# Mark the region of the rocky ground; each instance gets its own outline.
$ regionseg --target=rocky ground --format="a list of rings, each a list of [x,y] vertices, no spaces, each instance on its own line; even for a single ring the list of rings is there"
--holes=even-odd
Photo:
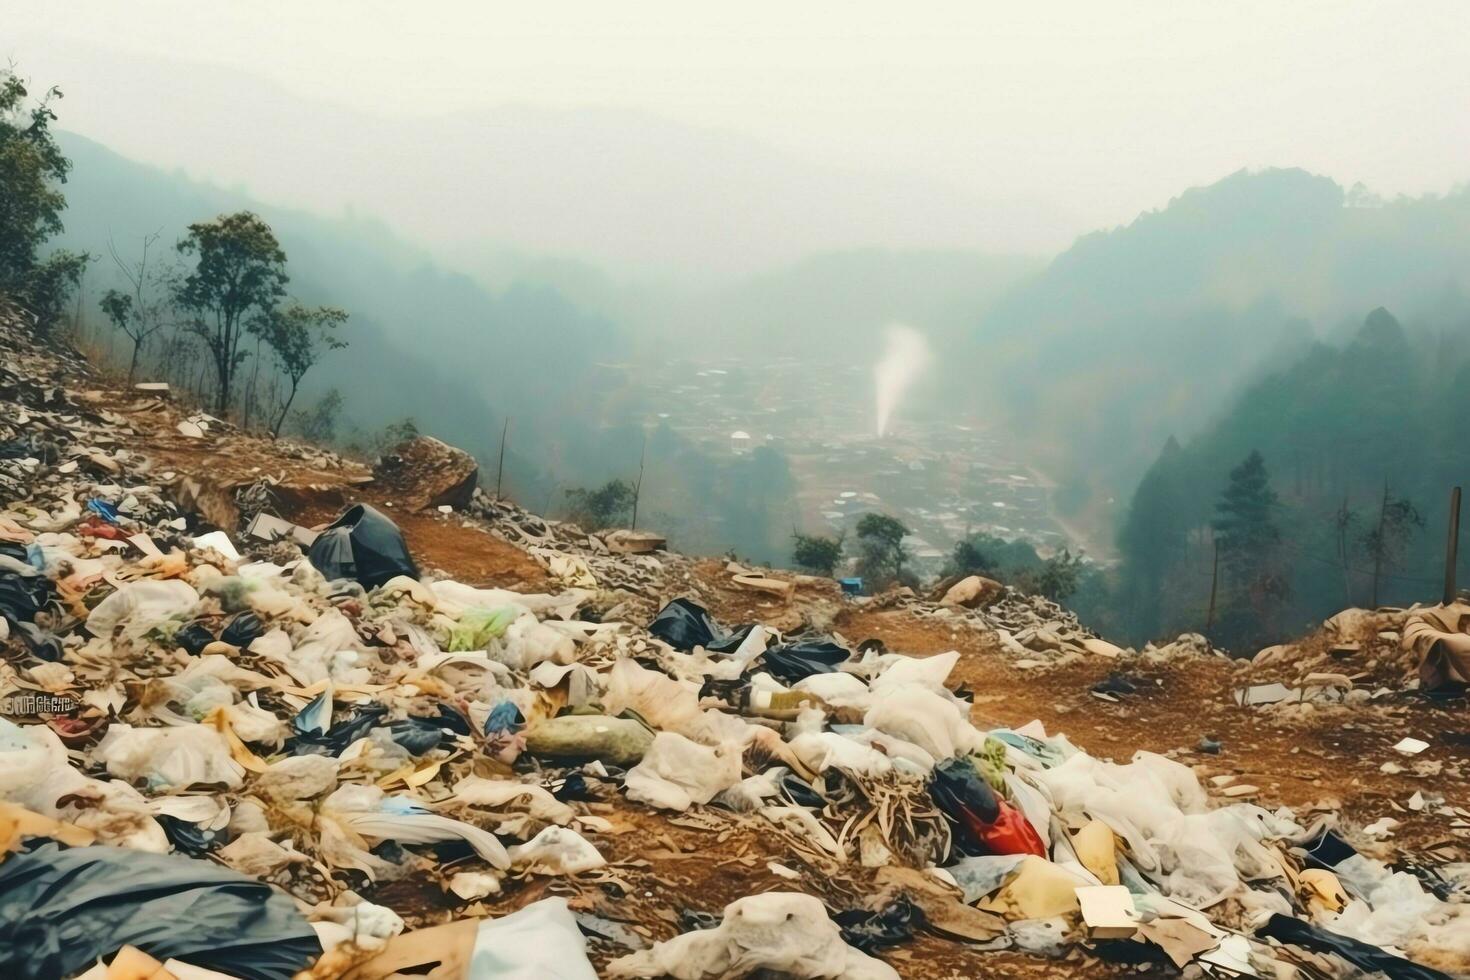
[[[55,732],[90,808],[0,779],[0,799],[108,842],[148,847],[159,798],[187,799],[233,842],[245,837],[260,848],[196,847],[193,855],[275,883],[318,924],[363,901],[401,919],[378,934],[362,928],[314,969],[321,978],[361,968],[390,932],[503,914],[560,895],[578,918],[595,969],[716,920],[730,901],[769,892],[806,892],[831,911],[877,909],[902,894],[925,910],[929,925],[872,952],[905,978],[1179,976],[1155,945],[1129,942],[1130,954],[1088,940],[1074,910],[1057,917],[1065,938],[1051,944],[1018,938],[1014,914],[979,912],[922,869],[952,833],[920,778],[896,770],[853,777],[806,817],[759,806],[657,806],[625,787],[624,765],[589,769],[525,745],[538,723],[570,708],[608,708],[618,664],[688,683],[636,704],[661,739],[675,730],[709,753],[721,739],[699,735],[733,717],[759,729],[734,770],[747,779],[790,759],[804,720],[726,702],[698,679],[715,660],[664,645],[647,628],[668,601],[689,598],[725,627],[754,622],[786,636],[824,636],[851,652],[866,700],[892,662],[881,651],[921,658],[957,652],[939,703],[962,706],[956,744],[1037,723],[1094,759],[1125,764],[1144,751],[1188,767],[1214,809],[1253,804],[1307,826],[1325,820],[1363,856],[1445,873],[1445,922],[1457,922],[1470,846],[1470,727],[1464,699],[1435,699],[1416,690],[1416,656],[1402,647],[1405,611],[1358,613],[1250,659],[1229,659],[1195,636],[1134,652],[1099,639],[1054,604],[980,582],[950,593],[844,598],[833,581],[694,558],[544,520],[473,488],[473,462],[453,448],[423,441],[372,467],[313,448],[252,437],[159,393],[122,385],[72,354],[33,345],[16,313],[0,313],[0,542],[41,551],[55,595],[32,629],[6,628],[0,694],[45,693],[82,699],[80,718],[13,717],[21,733]],[[333,592],[289,541],[267,542],[246,532],[258,513],[318,529],[355,502],[374,505],[398,526],[429,592],[390,585]],[[387,706],[386,723],[450,707],[472,725],[418,756],[404,756],[385,737],[333,760],[323,788],[272,795],[270,772],[297,753],[295,719],[326,691],[338,721],[374,701]],[[552,827],[577,837],[555,861],[489,860],[498,842],[448,852],[379,843],[363,830],[328,848],[322,826],[362,827],[329,788],[375,788],[496,835],[514,851]],[[220,731],[241,771],[230,778],[169,785],[143,762],[131,767],[103,749],[120,729],[188,725]],[[1301,889],[1291,839],[1268,839],[1291,872],[1207,910],[1218,929],[1249,935],[1270,901],[1320,925],[1336,921]],[[97,630],[96,610],[130,583],[183,582],[197,600],[169,630],[131,634],[127,614]],[[513,630],[457,644],[475,606],[434,583],[524,596],[519,647]],[[256,643],[226,644],[220,632],[240,613],[225,580],[254,576],[276,576],[250,595],[263,634],[280,631],[287,651],[274,658]],[[1258,975],[1349,976],[1342,960],[1260,945],[1253,961]],[[550,810],[471,803],[473,778],[546,787],[562,796]],[[1470,970],[1470,951],[1433,933],[1405,940],[1410,955],[1452,974]],[[168,685],[212,655],[227,694],[204,705]],[[351,664],[305,658],[311,626],[341,617]],[[454,649],[497,664],[490,682],[424,664]],[[191,655],[176,646],[184,621],[205,623],[213,645]],[[514,701],[527,727],[492,737],[490,710]],[[1240,705],[1238,691],[1279,682],[1291,696],[1271,704]],[[887,860],[865,860],[856,838],[869,823],[882,828]],[[1049,834],[1076,832],[1089,814],[1058,805]],[[218,528],[239,548],[238,559],[202,547],[193,539]],[[674,720],[673,702],[703,689],[699,716]],[[827,724],[864,720],[862,710],[826,704]],[[126,538],[145,533],[162,556],[149,557]],[[1119,860],[1139,857],[1117,826]],[[1407,737],[1428,743],[1414,755],[1394,748]],[[284,861],[261,857],[267,843],[293,853]],[[1195,961],[1182,972],[1236,975]],[[586,844],[598,860],[565,865]],[[565,779],[585,775],[586,793],[567,790]],[[534,643],[557,652],[533,663]],[[160,850],[187,851],[173,835]]]

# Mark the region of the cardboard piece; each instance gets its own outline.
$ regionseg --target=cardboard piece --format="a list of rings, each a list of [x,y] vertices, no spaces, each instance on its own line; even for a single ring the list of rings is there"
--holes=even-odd
[[[249,536],[263,541],[272,542],[289,538],[302,547],[310,547],[316,540],[318,532],[273,515],[262,512],[256,515],[252,520],[246,531]]]
[[[1119,939],[1132,937],[1138,930],[1137,912],[1132,895],[1126,887],[1119,885],[1079,886],[1075,892],[1089,937],[1095,939]]]

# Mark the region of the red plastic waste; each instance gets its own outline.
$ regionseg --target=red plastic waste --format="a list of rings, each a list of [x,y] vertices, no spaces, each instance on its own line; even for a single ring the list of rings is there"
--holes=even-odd
[[[993,854],[1031,854],[1046,858],[1045,847],[1039,835],[1022,813],[1005,800],[997,800],[999,812],[995,820],[988,823],[972,810],[968,808],[960,811],[958,816],[967,831]]]

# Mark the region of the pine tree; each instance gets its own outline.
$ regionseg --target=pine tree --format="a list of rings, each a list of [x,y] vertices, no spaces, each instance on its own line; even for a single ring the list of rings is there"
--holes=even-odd
[[[1216,534],[1225,575],[1226,600],[1219,633],[1227,644],[1253,639],[1274,629],[1274,616],[1290,594],[1289,582],[1280,560],[1282,533],[1275,520],[1281,504],[1271,485],[1262,455],[1256,450],[1230,472],[1229,482],[1216,506],[1217,516],[1212,525]]]

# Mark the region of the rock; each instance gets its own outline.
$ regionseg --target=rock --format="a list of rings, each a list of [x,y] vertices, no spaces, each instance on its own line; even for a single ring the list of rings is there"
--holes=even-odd
[[[1005,588],[999,582],[979,575],[973,575],[963,579],[948,589],[940,601],[943,606],[962,606],[966,608],[976,608],[985,606],[1003,594]]]
[[[1095,656],[1101,656],[1111,659],[1115,659],[1123,653],[1123,649],[1101,638],[1091,637],[1082,639],[1082,645],[1086,652]]]
[[[375,483],[390,494],[408,510],[417,511],[447,505],[460,511],[469,505],[478,480],[478,464],[470,454],[430,436],[417,436],[380,458],[374,468]]]
[[[1314,672],[1308,674],[1301,683],[1306,687],[1323,687],[1339,689],[1346,691],[1353,688],[1353,681],[1344,674],[1324,672]]]
[[[1288,649],[1288,646],[1279,644],[1262,648],[1252,659],[1252,665],[1260,666],[1281,660]]]
[[[1203,735],[1196,746],[1197,751],[1208,754],[1217,755],[1221,752],[1222,742]]]
[[[1036,629],[1026,643],[1034,650],[1061,650],[1061,639],[1050,631],[1045,629]]]
[[[769,594],[789,602],[795,594],[795,584],[785,580],[753,575],[736,575],[732,577],[732,582],[741,589]]]
[[[603,541],[609,551],[618,554],[643,554],[666,549],[667,541],[665,537],[654,532],[629,530],[615,530],[602,535]]]

